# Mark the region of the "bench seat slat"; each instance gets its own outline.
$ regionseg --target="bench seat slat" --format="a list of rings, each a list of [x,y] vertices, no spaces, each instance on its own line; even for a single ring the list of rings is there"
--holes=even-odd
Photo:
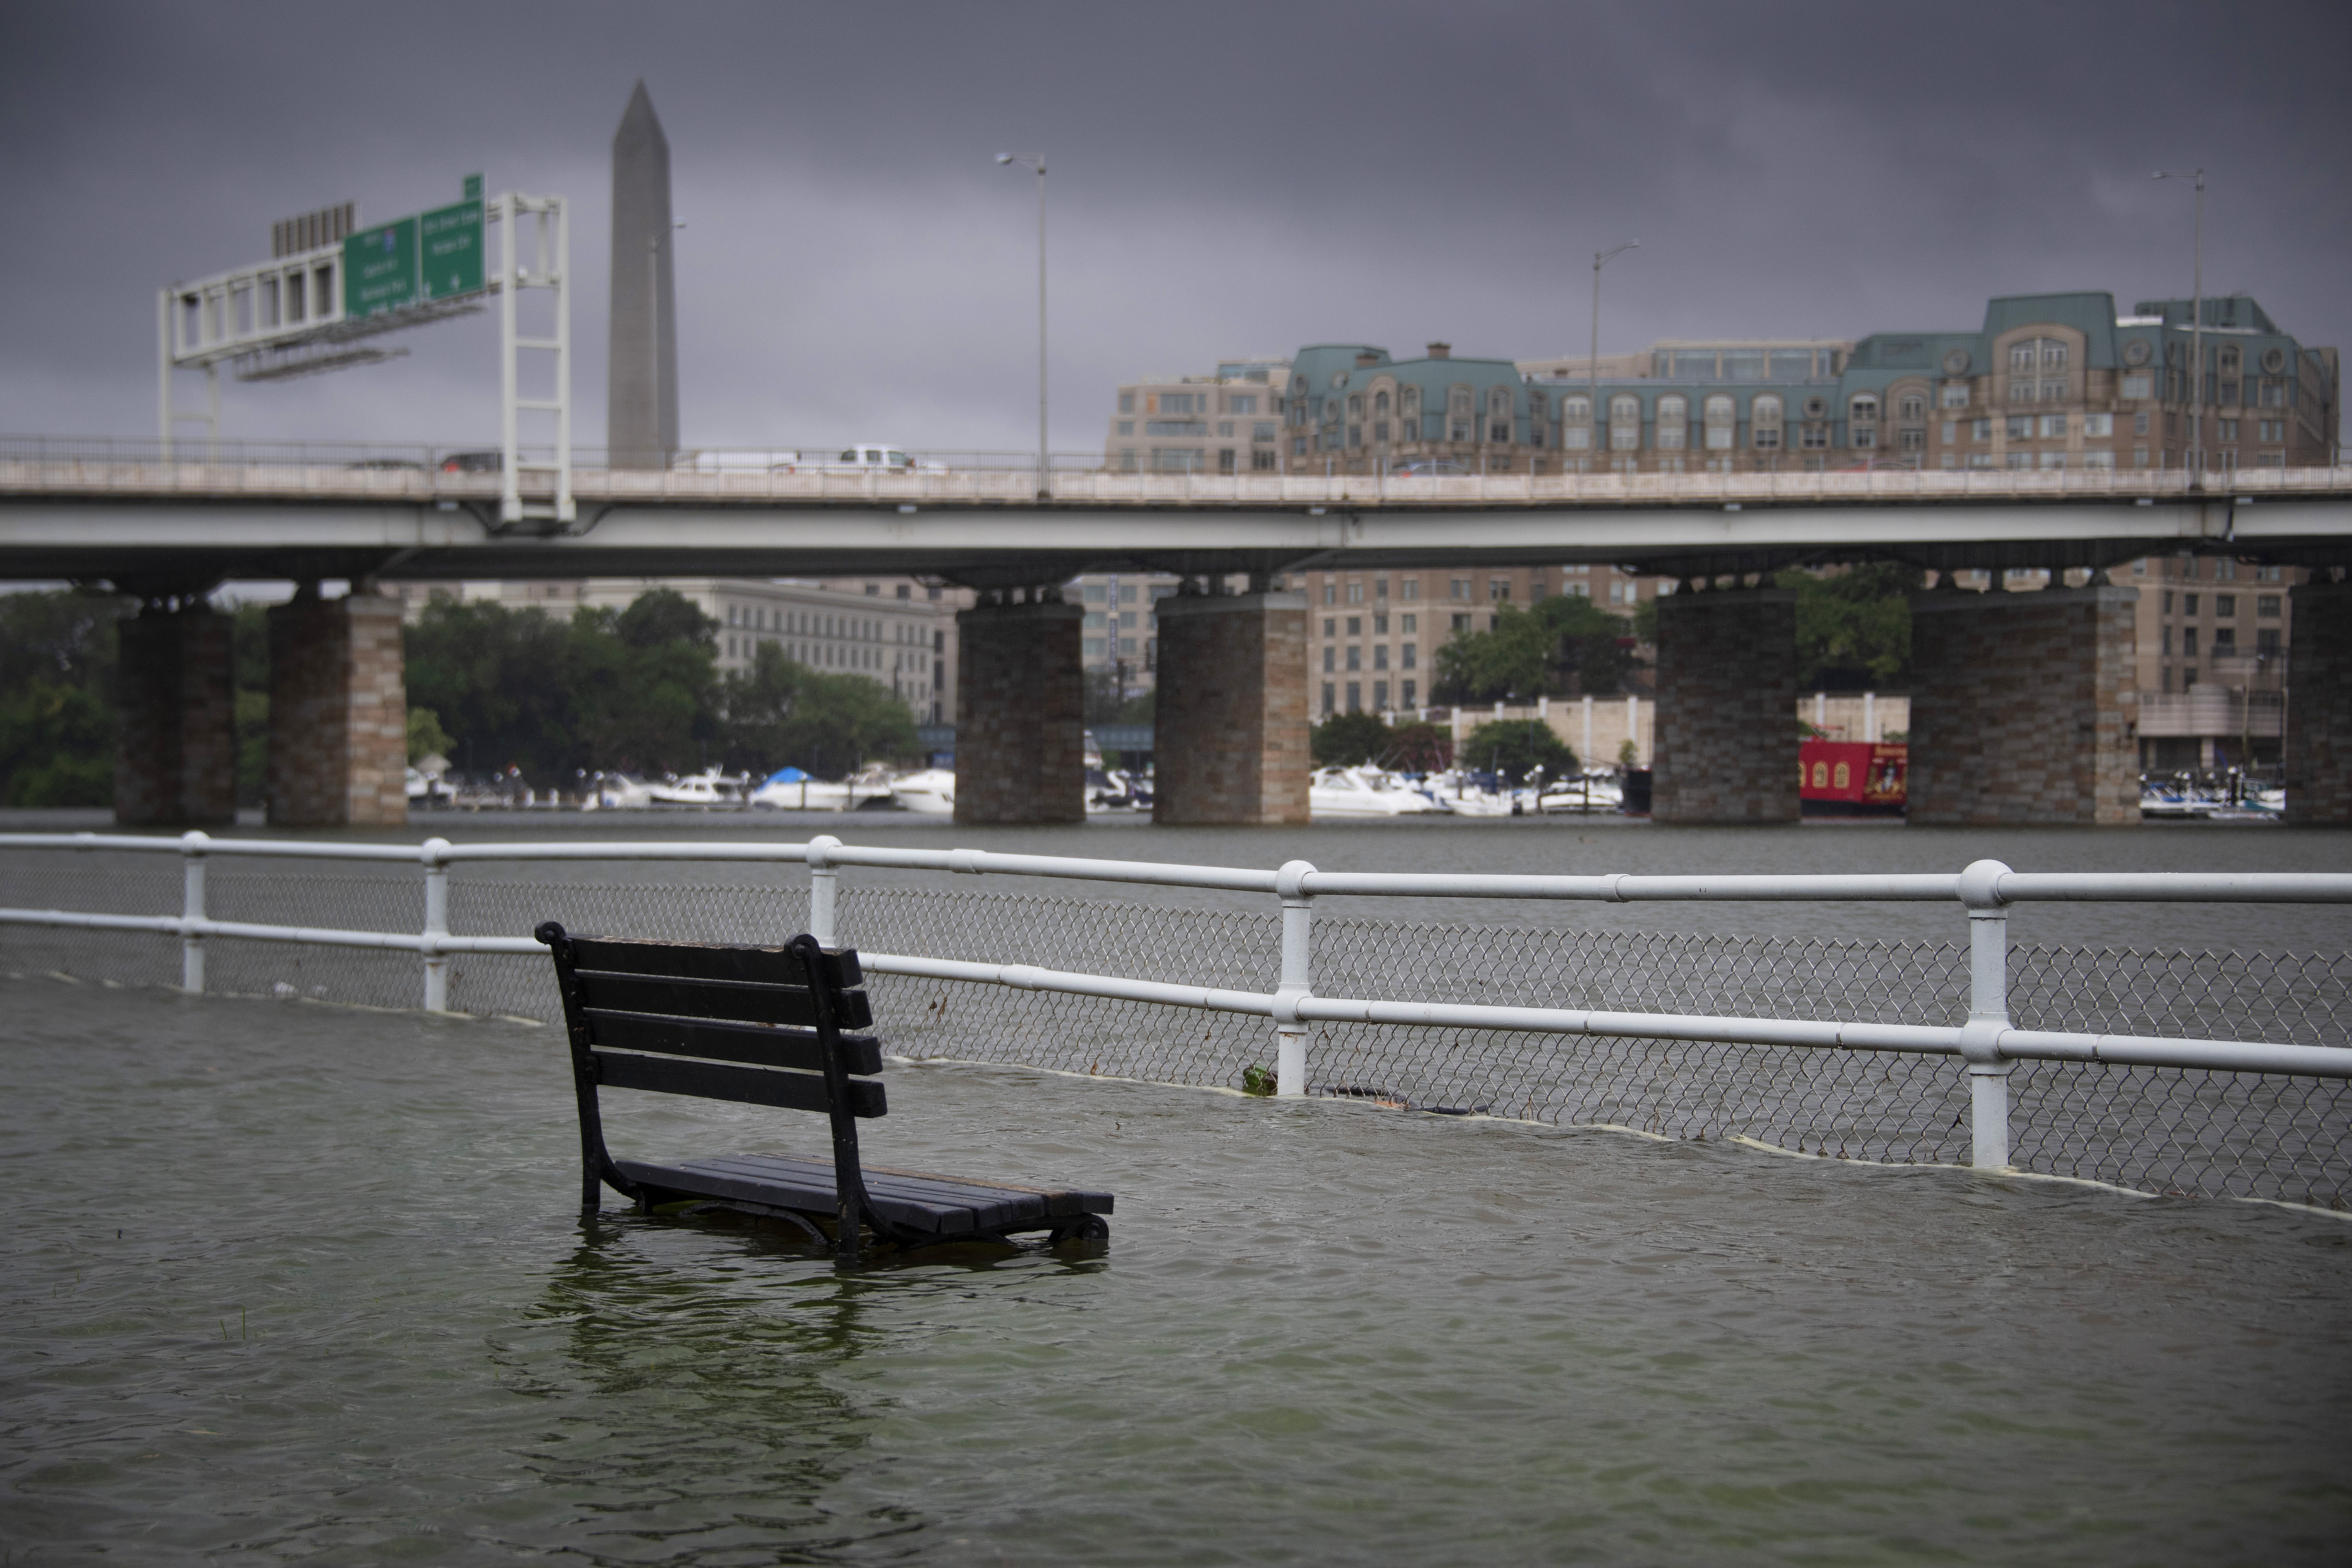
[[[734,1022],[680,1018],[588,1008],[596,1045],[622,1049],[697,1057],[818,1072],[823,1068],[821,1047],[814,1031]],[[839,1042],[846,1072],[870,1076],[883,1070],[879,1043],[874,1037],[844,1036]]]
[[[813,999],[806,986],[601,972],[583,967],[575,973],[583,1005],[589,1008],[812,1027],[816,1023]],[[871,1006],[864,991],[847,991],[840,994],[835,1026],[848,1030],[871,1026]]]
[[[864,1172],[869,1203],[885,1219],[933,1236],[1051,1228],[1063,1218],[1112,1213],[1112,1194],[1075,1189],[1034,1189],[868,1167]],[[620,1168],[631,1180],[668,1192],[753,1203],[817,1214],[832,1215],[836,1205],[833,1169],[828,1162],[771,1154],[743,1153],[660,1165],[622,1160]]]
[[[783,947],[695,943],[572,935],[571,939],[579,969],[804,986],[806,976],[799,960]],[[826,950],[823,956],[838,988],[856,988],[863,984],[855,949]]]
[[[765,1070],[595,1050],[589,1052],[600,1086],[686,1095],[785,1109],[826,1112],[832,1108],[823,1078],[811,1074]],[[884,1085],[866,1079],[849,1079],[849,1110],[860,1118],[877,1118],[887,1114]]]

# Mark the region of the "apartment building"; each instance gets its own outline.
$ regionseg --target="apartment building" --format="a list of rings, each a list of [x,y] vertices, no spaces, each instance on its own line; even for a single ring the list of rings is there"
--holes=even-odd
[[[1106,445],[1106,468],[1121,472],[1275,473],[1282,471],[1278,437],[1278,408],[1290,361],[1270,357],[1223,361],[1211,375],[1149,378],[1118,387]]]

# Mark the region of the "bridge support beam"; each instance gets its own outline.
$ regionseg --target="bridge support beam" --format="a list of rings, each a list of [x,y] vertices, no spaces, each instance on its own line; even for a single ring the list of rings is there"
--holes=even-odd
[[[961,663],[956,741],[955,821],[960,824],[1059,824],[1085,820],[1084,695],[1080,631],[1084,613],[1077,605],[1033,601],[985,604],[957,613]]]
[[[1157,603],[1159,650],[1155,725],[1154,823],[1211,825],[1304,824],[1309,821],[1309,723],[1307,658],[1307,599],[1302,593],[1263,592],[1245,595],[1183,595]]]
[[[2114,825],[2140,822],[2134,712],[2136,588],[2103,586],[2018,593],[1937,591],[1913,597],[1913,689],[1907,786],[1909,822],[1943,825]]]
[[[115,776],[115,816],[121,826],[208,826],[234,822],[236,777],[231,619],[199,601],[173,610],[152,603],[119,626],[119,736]]]
[[[268,611],[270,666],[268,820],[275,826],[403,825],[405,821],[406,721],[401,606],[396,600],[356,593],[339,600],[320,600],[313,584],[305,586],[295,600]]]
[[[1661,823],[1793,823],[1801,816],[1794,593],[1778,589],[1691,592],[1685,590],[1656,600],[1659,625],[1652,819]]]
[[[2284,747],[2287,821],[2299,825],[2352,826],[2352,582],[2315,582],[2291,589],[2293,616]]]

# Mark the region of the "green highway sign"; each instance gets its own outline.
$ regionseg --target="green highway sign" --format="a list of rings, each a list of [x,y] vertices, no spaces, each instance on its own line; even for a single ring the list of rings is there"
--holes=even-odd
[[[347,237],[343,248],[344,315],[354,318],[384,312],[415,303],[418,291],[417,252],[417,218],[411,217]]]
[[[478,198],[422,214],[415,221],[419,238],[423,299],[433,301],[485,289],[484,204]]]
[[[461,194],[464,200],[478,202],[484,197],[484,176],[478,173],[464,176]]]

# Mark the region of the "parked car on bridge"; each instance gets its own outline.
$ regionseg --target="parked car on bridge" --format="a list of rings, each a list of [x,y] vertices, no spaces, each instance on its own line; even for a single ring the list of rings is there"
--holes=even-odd
[[[498,449],[451,452],[444,456],[439,465],[440,471],[446,473],[499,473],[503,468],[503,452]]]
[[[1465,466],[1456,462],[1436,459],[1416,459],[1397,465],[1390,470],[1391,478],[1404,478],[1468,477],[1471,471]]]

